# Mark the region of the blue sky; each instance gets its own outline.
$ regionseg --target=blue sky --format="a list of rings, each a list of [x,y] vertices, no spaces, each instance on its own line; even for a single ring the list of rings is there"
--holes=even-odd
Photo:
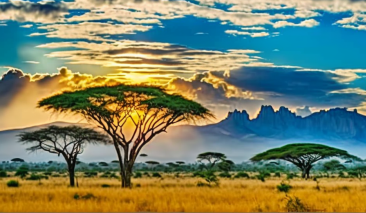
[[[283,105],[295,111],[308,105],[312,112],[337,107],[347,107],[366,114],[366,64],[365,59],[366,41],[366,1],[312,0],[206,0],[188,1],[116,0],[112,1],[94,0],[76,0],[72,1],[0,1],[0,73],[0,116],[5,117],[0,123],[0,129],[49,122],[56,119],[43,114],[34,107],[37,100],[61,89],[106,83],[110,81],[133,82],[150,82],[163,85],[203,104],[215,112],[219,120],[225,117],[227,111],[235,109],[246,109],[253,118],[262,104],[270,104],[277,108]],[[24,112],[20,124],[10,121],[20,111]]]

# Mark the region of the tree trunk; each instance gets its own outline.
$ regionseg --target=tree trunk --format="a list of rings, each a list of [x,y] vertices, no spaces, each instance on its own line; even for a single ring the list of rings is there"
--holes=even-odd
[[[310,178],[310,174],[309,176],[311,167],[307,169],[306,172],[306,179]]]
[[[310,179],[310,171],[312,167],[310,166],[311,167],[306,167],[301,169],[302,171],[302,178],[308,179],[309,177]]]
[[[69,169],[69,174],[70,186],[73,187],[75,186],[75,173],[73,169]]]
[[[306,169],[304,167],[302,170],[302,178],[306,178]]]

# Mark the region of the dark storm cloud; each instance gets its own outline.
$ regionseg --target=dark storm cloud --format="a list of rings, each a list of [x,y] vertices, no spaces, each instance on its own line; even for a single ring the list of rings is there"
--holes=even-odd
[[[13,97],[20,93],[25,86],[30,82],[30,76],[25,75],[21,70],[20,70],[15,69],[7,71],[4,75],[3,73],[1,80],[0,81],[0,108],[5,107],[7,107],[10,103]]]
[[[331,93],[334,91],[350,88],[348,84],[342,83],[338,80],[346,79],[348,77],[325,71],[299,71],[295,68],[271,67],[244,67],[238,70],[230,72],[230,77],[225,77],[225,81],[229,84],[233,85],[244,90],[248,90],[254,93],[258,92],[267,93],[266,99],[280,100],[286,103],[297,105],[324,106],[337,106],[356,107],[366,100],[366,96],[355,93]],[[217,72],[213,72],[213,75],[215,75],[223,77],[223,73]]]
[[[340,76],[329,72],[315,71],[298,71],[294,68],[270,67],[245,67],[238,70],[230,72],[230,77],[225,79],[227,82],[241,88],[255,92],[269,92],[289,96],[318,96],[336,90],[346,89],[348,85],[340,83],[332,78],[340,77]],[[214,75],[222,76],[222,73],[217,72],[213,72]]]
[[[194,94],[197,99],[212,103],[220,103],[227,104],[228,100],[233,101],[240,99],[247,101],[260,100],[267,103],[283,103],[283,105],[321,107],[334,107],[338,106],[347,107],[355,107],[359,106],[366,101],[366,96],[356,92],[340,93],[334,92],[351,88],[349,84],[341,83],[340,80],[348,78],[346,76],[338,75],[329,71],[298,71],[294,68],[272,67],[244,67],[238,70],[231,71],[230,74],[222,72],[209,72],[202,74],[198,74],[190,79],[176,78],[169,83],[184,92]],[[229,94],[237,94],[233,96]]]

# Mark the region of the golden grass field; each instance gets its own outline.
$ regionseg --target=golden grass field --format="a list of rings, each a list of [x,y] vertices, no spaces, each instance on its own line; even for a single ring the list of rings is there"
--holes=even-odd
[[[0,212],[133,212],[137,211],[144,212],[266,212],[287,212],[286,206],[287,200],[284,192],[279,192],[276,187],[282,180],[281,178],[274,178],[264,181],[249,179],[220,179],[219,187],[197,187],[198,178],[185,177],[180,179],[166,176],[162,180],[158,178],[144,178],[134,179],[133,184],[141,186],[130,189],[121,189],[117,179],[95,178],[79,178],[79,188],[68,188],[68,179],[59,177],[40,181],[24,181],[14,177],[0,179]],[[289,181],[293,187],[287,195],[296,196],[312,211],[339,212],[366,212],[366,180],[329,178],[319,180],[320,190],[316,189],[316,181],[296,179]],[[21,185],[17,188],[9,188],[5,183],[11,179],[19,180]],[[101,184],[110,184],[110,188],[102,188]],[[75,194],[79,194],[79,199],[74,198]]]

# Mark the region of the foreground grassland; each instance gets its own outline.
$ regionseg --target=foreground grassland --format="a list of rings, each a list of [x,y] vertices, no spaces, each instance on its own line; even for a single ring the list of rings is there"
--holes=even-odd
[[[287,196],[284,192],[279,192],[276,187],[284,178],[272,178],[265,181],[246,179],[221,179],[219,187],[198,187],[197,183],[200,179],[190,177],[178,178],[171,177],[157,178],[140,178],[132,180],[135,186],[131,189],[121,189],[118,180],[103,178],[79,178],[79,188],[67,188],[68,178],[53,177],[48,180],[36,181],[27,181],[19,179],[20,184],[19,188],[9,188],[6,183],[11,179],[17,179],[13,177],[0,179],[0,212],[91,212],[132,212],[136,211],[145,212],[262,212],[284,212],[289,211],[289,205],[299,205],[294,202],[289,204],[289,197],[298,197],[308,211],[343,212],[366,212],[366,181],[355,179],[340,179],[334,178],[320,179],[318,187],[316,181],[310,180],[293,179],[289,182],[292,187]],[[106,184],[110,187],[101,187]]]

